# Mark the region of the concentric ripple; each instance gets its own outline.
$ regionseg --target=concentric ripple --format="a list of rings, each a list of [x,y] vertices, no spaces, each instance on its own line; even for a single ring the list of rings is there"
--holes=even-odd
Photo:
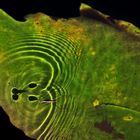
[[[65,134],[66,137],[72,124],[74,119],[73,114],[76,114],[76,108],[72,97],[70,91],[67,90],[69,86],[75,75],[80,55],[79,44],[69,39],[64,35],[56,33],[49,33],[45,35],[38,34],[32,35],[25,35],[11,45],[11,49],[6,52],[6,57],[0,63],[1,71],[2,73],[1,84],[3,80],[3,92],[4,94],[2,98],[4,99],[3,102],[7,102],[7,104],[11,104],[10,108],[6,107],[5,108],[11,111],[10,118],[13,123],[18,127],[24,130],[26,134],[31,136],[40,140],[45,139],[56,139]]]

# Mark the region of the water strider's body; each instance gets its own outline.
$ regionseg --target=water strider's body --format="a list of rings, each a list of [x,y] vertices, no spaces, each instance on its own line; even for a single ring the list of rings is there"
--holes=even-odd
[[[140,76],[139,71],[140,67],[139,63],[140,39],[139,35],[118,30],[111,26],[100,21],[97,21],[87,15],[67,20],[60,19],[56,21],[45,15],[39,14],[29,17],[26,22],[19,22],[12,19],[1,10],[0,13],[0,104],[9,116],[12,123],[17,127],[21,129],[30,137],[40,140],[95,140],[105,140],[124,139],[128,140],[140,138],[139,130],[140,114],[139,106],[140,102],[139,91],[140,91],[139,84]],[[130,131],[135,131],[135,135],[130,135]],[[93,11],[91,10],[90,16]]]

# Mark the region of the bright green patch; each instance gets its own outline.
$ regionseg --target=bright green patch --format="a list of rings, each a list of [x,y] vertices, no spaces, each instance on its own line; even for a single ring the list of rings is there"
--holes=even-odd
[[[64,19],[54,20],[48,16],[40,13],[35,15],[29,16],[25,22],[20,22],[16,21],[6,14],[4,11],[0,10],[0,104],[9,116],[12,123],[17,127],[23,130],[27,136],[40,140],[45,139],[51,139],[87,140],[113,140],[115,139],[136,140],[140,139],[140,92],[140,36],[138,27],[137,29],[137,35],[134,31],[134,25],[131,29],[125,24],[127,28],[121,28],[119,21],[115,21],[114,25],[109,23],[106,16],[99,12],[88,7],[84,7],[81,16],[71,19],[66,20]],[[102,20],[97,20],[92,17],[93,14],[100,16]]]

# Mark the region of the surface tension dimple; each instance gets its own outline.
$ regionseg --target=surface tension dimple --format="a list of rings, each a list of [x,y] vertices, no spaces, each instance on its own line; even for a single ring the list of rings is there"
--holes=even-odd
[[[35,83],[31,83],[27,86],[29,86],[29,88],[34,88],[38,85]]]
[[[39,99],[35,96],[29,96],[29,101],[35,101]]]
[[[19,95],[16,94],[12,95],[13,100],[18,100],[18,96]]]

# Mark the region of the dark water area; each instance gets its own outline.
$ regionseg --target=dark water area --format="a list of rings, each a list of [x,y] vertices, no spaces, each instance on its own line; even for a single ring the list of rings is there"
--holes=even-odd
[[[82,0],[83,2],[88,4],[95,8],[96,9],[104,13],[105,14],[110,15],[112,18],[124,20],[132,23],[140,28],[140,17],[139,12],[140,14],[139,1],[137,0]]]
[[[2,108],[0,106],[0,135],[3,140],[34,140],[26,136],[25,135],[24,133],[13,125],[12,124],[10,121],[8,116]]]
[[[24,17],[28,14],[32,13],[41,12],[45,13],[48,15],[56,17],[60,17],[67,18],[72,17],[79,16],[79,9],[81,2],[88,4],[98,10],[106,14],[107,14],[116,19],[120,19],[128,21],[139,27],[140,27],[140,20],[139,16],[140,10],[138,0],[113,0],[64,0],[66,1],[60,0],[0,0],[0,8],[7,12],[10,15],[14,18],[21,21],[24,21],[25,19]]]
[[[68,0],[64,1],[60,0],[26,0],[0,0],[0,8],[7,12],[10,15],[16,19],[19,20],[23,21],[25,16],[28,14],[33,14],[38,12],[42,12],[48,15],[52,16],[68,18],[71,17],[79,16],[79,14],[80,0]]]

